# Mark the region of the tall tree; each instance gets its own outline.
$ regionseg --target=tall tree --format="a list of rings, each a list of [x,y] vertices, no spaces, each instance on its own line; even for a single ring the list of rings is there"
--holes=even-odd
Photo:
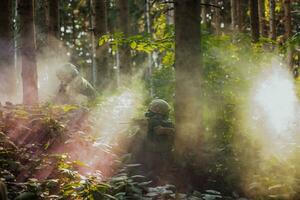
[[[265,26],[265,10],[264,6],[265,4],[264,0],[258,0],[258,5],[259,21],[259,28],[261,36],[266,37]]]
[[[236,30],[238,25],[237,20],[238,20],[237,13],[237,0],[232,0],[230,1],[231,5],[231,26],[232,30]]]
[[[202,3],[201,8],[201,19],[202,23],[206,29],[207,27],[208,29],[209,24],[209,20],[208,16],[209,12],[209,6],[205,4],[207,4],[210,2],[206,0],[202,0],[201,3]]]
[[[200,42],[201,37],[200,24],[200,0],[176,0],[175,3],[175,70],[176,77],[175,90],[175,107],[176,133],[179,140],[177,141],[185,141],[192,139],[190,142],[193,141],[192,137],[197,137],[200,133],[200,124],[201,120],[200,113],[201,109],[199,103],[201,96],[201,55],[201,46]]]
[[[213,20],[215,31],[215,32],[217,35],[221,33],[221,8],[219,7],[214,7],[213,10],[214,8]],[[222,5],[221,4],[221,0],[214,0],[214,4],[218,6]]]
[[[102,36],[108,33],[107,16],[107,11],[106,4],[105,0],[91,0],[92,8],[92,26],[95,39],[94,41],[94,45],[96,52],[94,56],[97,58],[93,60],[97,62],[97,69],[94,75],[96,78],[94,76],[95,81],[95,85],[101,87],[101,88],[105,86],[105,78],[109,77],[108,66],[108,49],[105,45],[100,47],[98,44],[98,39]]]
[[[130,29],[129,27],[130,23],[129,16],[129,7],[128,3],[130,3],[126,0],[119,0],[117,1],[118,11],[118,30],[124,34],[124,37],[128,37],[130,33]],[[123,78],[125,77],[127,78],[131,73],[132,72],[131,63],[130,47],[129,46],[125,44],[126,45],[122,45],[119,49],[120,61],[120,71]]]
[[[269,8],[270,12],[269,23],[270,30],[269,28],[269,37],[274,40],[276,39],[276,32],[275,17],[275,0],[269,0]]]
[[[251,0],[249,1],[250,13],[250,17],[251,29],[252,41],[254,42],[258,42],[259,40],[259,24],[258,7],[258,0]]]
[[[285,38],[286,40],[290,37],[292,36],[292,30],[291,13],[291,0],[285,0],[283,1],[284,15],[284,24],[285,34]]]
[[[148,54],[148,58],[147,75],[147,79],[149,80],[150,90],[150,96],[152,97],[154,96],[153,85],[152,75],[153,71],[153,64],[152,53],[149,52]],[[151,14],[150,7],[150,1],[148,0],[146,0],[146,6],[145,17],[146,21],[145,21],[147,33],[150,35],[152,34],[151,25],[151,19],[150,12]],[[169,17],[167,17],[167,22],[168,20]]]
[[[242,4],[241,0],[236,0],[236,14],[237,18],[236,22],[237,20],[236,24],[237,22],[237,27],[239,31],[242,31],[243,13],[244,12],[242,8]]]
[[[22,72],[23,94],[23,103],[27,105],[33,105],[38,103],[38,98],[37,75],[36,57],[35,53],[36,47],[35,41],[34,20],[34,0],[19,0],[19,6],[20,24],[21,28],[20,29],[21,39],[20,43],[22,62]]]
[[[283,1],[284,15],[284,25],[285,33],[284,35],[285,41],[289,39],[292,35],[292,29],[291,12],[291,0],[285,0]],[[294,50],[290,45],[287,50],[287,62],[289,66],[293,73],[297,73],[296,72],[293,67],[293,56]]]
[[[48,29],[50,37],[59,37],[59,27],[60,29],[59,20],[59,0],[48,0],[48,27],[49,27]]]
[[[14,51],[13,28],[12,22],[13,18],[13,1],[9,0],[5,0],[1,2],[0,11],[0,45],[2,49],[0,52],[0,81],[1,79],[0,88],[0,92],[3,94],[12,95],[13,91],[15,91],[15,84],[13,76],[14,76]]]

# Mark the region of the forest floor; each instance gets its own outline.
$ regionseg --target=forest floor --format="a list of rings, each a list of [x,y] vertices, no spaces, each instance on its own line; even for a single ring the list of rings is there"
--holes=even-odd
[[[126,164],[130,152],[126,151],[131,142],[130,134],[120,134],[129,131],[136,131],[136,127],[128,123],[128,117],[133,117],[134,113],[130,106],[135,103],[130,101],[130,93],[126,92],[116,97],[109,99],[106,104],[102,105],[101,112],[82,107],[70,105],[47,105],[32,107],[7,103],[0,106],[0,174],[1,180],[7,184],[10,199],[57,199],[160,199],[217,199],[221,197],[219,192],[211,190],[204,193],[194,191],[189,194],[179,193],[173,184],[155,185],[151,184],[151,180],[141,175],[134,174],[135,168],[142,167],[138,164]],[[103,132],[102,137],[97,137],[95,130]],[[124,107],[130,107],[125,112]],[[112,137],[117,132],[118,136]]]

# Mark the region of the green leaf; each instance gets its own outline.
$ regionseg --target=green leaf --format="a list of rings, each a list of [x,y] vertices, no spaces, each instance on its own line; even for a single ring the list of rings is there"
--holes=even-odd
[[[133,50],[134,49],[137,47],[137,43],[134,41],[133,40],[130,44],[130,46]]]

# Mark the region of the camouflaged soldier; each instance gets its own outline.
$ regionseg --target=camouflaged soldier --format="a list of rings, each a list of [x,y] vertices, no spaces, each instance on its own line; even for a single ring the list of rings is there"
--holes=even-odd
[[[173,123],[169,120],[169,114],[170,108],[169,104],[165,101],[161,99],[156,99],[151,102],[149,106],[148,111],[145,115],[147,117],[148,121],[148,127],[147,138],[149,141],[148,145],[150,145],[149,147],[151,151],[158,152],[168,152],[172,150],[173,146],[174,134],[175,132]]]
[[[148,111],[145,115],[148,121],[148,129],[145,144],[147,161],[146,166],[149,170],[153,170],[156,175],[160,173],[171,164],[172,160],[172,153],[174,141],[174,137],[175,133],[174,125],[169,119],[169,114],[170,108],[169,104],[165,101],[161,99],[156,99],[151,102],[149,106]]]
[[[67,63],[59,69],[56,73],[57,77],[60,81],[60,83],[59,90],[57,94],[56,101],[58,103],[79,103],[75,101],[79,99],[79,97],[80,97],[87,100],[94,99],[96,96],[96,91],[92,85],[85,79],[81,76],[80,76],[78,71],[75,66],[69,63]]]

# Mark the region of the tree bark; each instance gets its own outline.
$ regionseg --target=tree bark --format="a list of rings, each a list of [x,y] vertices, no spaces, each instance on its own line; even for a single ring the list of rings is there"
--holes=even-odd
[[[236,0],[236,9],[237,21],[236,19],[237,23],[237,26],[239,31],[242,31],[243,15],[242,3],[241,0]]]
[[[237,19],[238,21],[237,14],[237,0],[233,0],[229,1],[231,2],[231,26],[232,30],[236,30],[237,28]]]
[[[201,44],[200,37],[201,39],[200,21],[201,23],[200,14],[200,1],[196,0],[176,0],[175,3],[175,70],[176,77],[175,90],[175,114],[177,141],[183,142],[187,141],[192,142],[201,134],[200,125],[201,121],[200,112],[201,85]],[[177,144],[178,147],[182,147],[185,145]]]
[[[48,0],[49,18],[49,33],[50,37],[54,37],[59,38],[60,27],[59,18],[59,0]]]
[[[95,61],[97,62],[96,68],[97,66],[96,74],[97,72],[97,80],[95,84],[97,87],[102,88],[106,87],[107,83],[106,79],[111,79],[109,78],[108,59],[108,47],[107,45],[101,46],[98,45],[98,41],[100,37],[108,33],[107,16],[107,11],[106,4],[105,0],[91,0],[92,2],[92,15],[93,20],[92,24],[94,31],[95,43],[94,45],[96,49],[96,57]]]
[[[37,52],[40,52],[47,46],[48,42],[48,5],[49,1],[47,0],[35,0],[34,5],[35,3],[35,8],[34,12],[35,16],[35,24],[36,42],[36,46]]]
[[[291,0],[285,0],[283,1],[284,15],[284,20],[285,36],[285,40],[290,39],[288,38],[292,36],[292,31],[291,14]]]
[[[152,54],[150,51],[148,54],[147,62],[148,60],[147,72],[146,76],[148,83],[149,81],[150,89],[150,96],[152,97],[154,96],[153,83],[152,75],[153,73],[153,63]],[[146,4],[145,19],[146,29],[148,34],[151,35],[152,35],[151,24],[151,16],[150,18],[151,13],[150,8],[151,2],[148,0],[146,0]],[[169,22],[168,18],[171,18],[167,16],[167,23]]]
[[[275,17],[275,0],[269,0],[269,5],[270,15],[269,24],[270,28],[269,37],[274,40],[276,39],[276,32]]]
[[[14,49],[13,30],[13,26],[12,22],[13,18],[13,2],[10,0],[4,0],[1,2],[0,11],[0,44],[1,48],[0,55],[0,92],[9,96],[13,95],[14,92],[16,88],[15,78],[14,61]]]
[[[208,23],[207,16],[208,10],[206,5],[202,5],[201,8],[201,21],[204,26],[207,27],[207,21]],[[201,3],[204,4],[206,3],[206,0],[202,0]]]
[[[211,11],[210,6],[207,5],[211,3],[210,2],[209,0],[203,0],[201,1],[203,5],[201,5],[201,18],[202,23],[207,30],[210,31],[211,27],[211,21],[208,16],[212,15],[211,14]]]
[[[126,0],[118,0],[117,2],[118,10],[118,30],[123,33],[125,38],[129,36],[130,32],[129,23],[130,25],[129,18],[129,10],[128,1]],[[129,46],[125,44],[126,45],[121,45],[121,47],[119,47],[120,61],[120,71],[122,78],[121,77],[121,82],[128,81],[128,77],[130,80],[130,76],[132,72],[131,63],[131,55],[130,48]]]
[[[20,24],[21,28],[20,32],[21,36],[21,44],[22,70],[23,94],[23,103],[27,105],[33,105],[38,103],[38,98],[37,75],[36,57],[35,53],[36,47],[35,41],[34,18],[34,0],[19,0],[19,6]]]
[[[265,20],[265,13],[264,2],[265,4],[264,0],[258,0],[258,4],[259,20],[259,25],[260,35],[264,37],[268,36],[266,35]]]
[[[285,0],[283,1],[284,17],[284,25],[285,31],[284,38],[286,42],[292,35],[292,30],[291,13],[291,0]],[[288,46],[286,55],[287,63],[289,66],[294,75],[297,75],[293,65],[293,59],[294,49],[290,46]]]
[[[250,13],[250,18],[251,28],[252,42],[256,43],[257,42],[259,41],[259,24],[258,7],[258,0],[251,0],[249,1]]]
[[[214,24],[215,32],[218,36],[221,32],[221,9],[216,7],[214,7],[214,13],[213,18]],[[215,5],[220,6],[220,0],[216,0],[214,1]]]

